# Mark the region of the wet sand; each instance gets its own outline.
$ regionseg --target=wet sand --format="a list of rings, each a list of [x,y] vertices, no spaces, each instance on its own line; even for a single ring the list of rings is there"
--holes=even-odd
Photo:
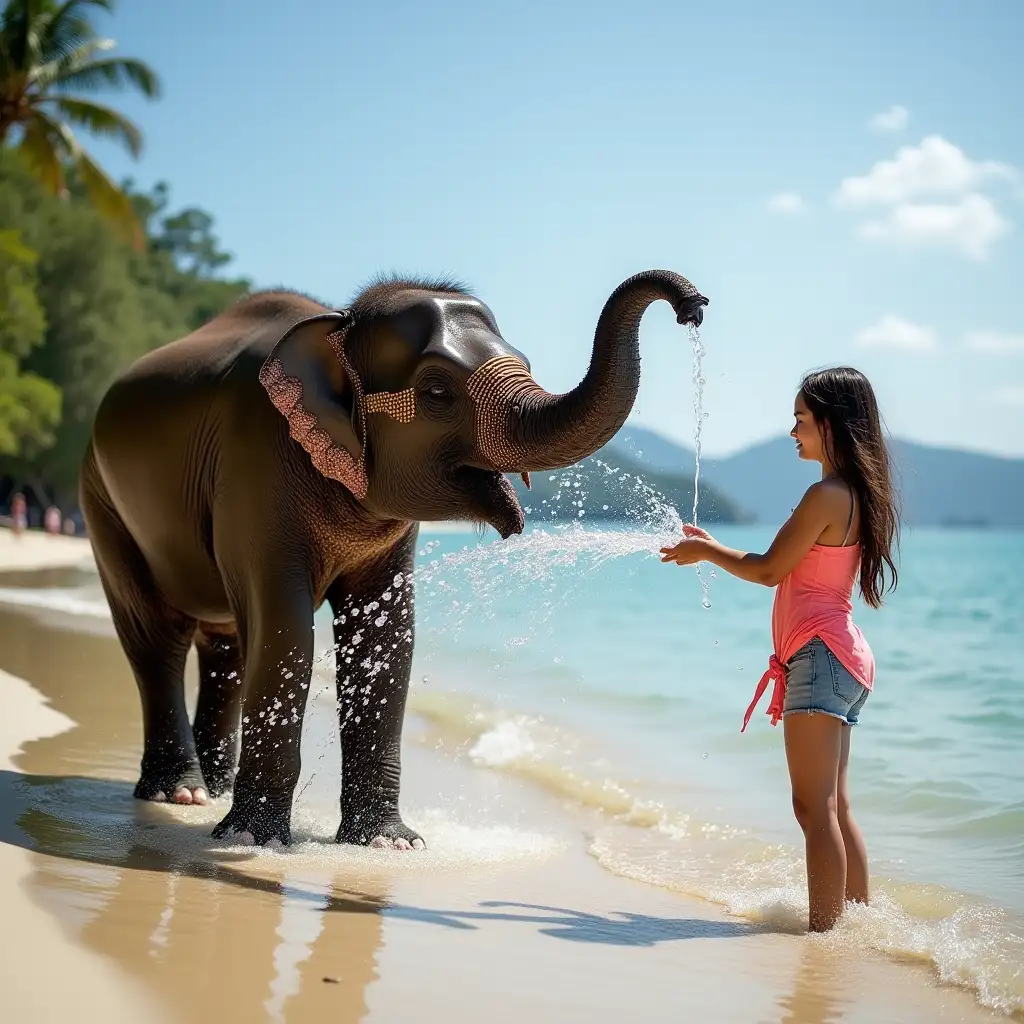
[[[417,1020],[682,1020],[806,1024],[1006,1020],[979,1009],[969,993],[935,984],[931,971],[858,950],[834,949],[826,939],[760,930],[705,903],[611,875],[587,855],[587,817],[508,776],[468,766],[434,747],[425,723],[408,718],[404,746],[403,805],[407,821],[423,829],[431,848],[423,854],[354,850],[328,842],[337,822],[328,809],[339,782],[328,764],[318,766],[313,790],[297,801],[297,834],[314,837],[282,854],[221,847],[208,834],[227,807],[178,808],[140,803],[130,797],[142,741],[135,684],[110,630],[99,623],[88,633],[69,630],[70,620],[0,606],[0,893],[10,939],[0,965],[3,1021],[58,1021],[88,1011],[88,1020],[193,1022]],[[0,580],[0,585],[26,585],[36,573]],[[327,730],[329,723],[307,720],[307,730]],[[188,685],[194,691],[194,661],[189,660]]]

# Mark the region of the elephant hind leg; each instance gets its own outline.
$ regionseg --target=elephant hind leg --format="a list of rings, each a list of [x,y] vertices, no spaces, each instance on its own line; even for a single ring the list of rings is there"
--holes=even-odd
[[[210,797],[219,797],[231,789],[238,761],[244,669],[235,623],[219,624],[200,623],[195,635],[199,669],[199,688],[193,730],[199,763]]]
[[[133,795],[141,799],[189,804],[207,802],[206,790],[186,709],[184,690],[184,667],[195,629],[195,621],[170,607],[159,592],[143,554],[110,501],[94,467],[88,461],[83,469],[80,499],[99,574],[117,635],[136,680],[142,707],[144,746],[139,779]]]

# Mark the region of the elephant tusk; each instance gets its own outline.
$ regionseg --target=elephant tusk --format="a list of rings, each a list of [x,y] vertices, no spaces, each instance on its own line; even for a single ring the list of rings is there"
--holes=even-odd
[[[531,487],[531,480],[529,472],[522,472],[520,475],[528,491]]]

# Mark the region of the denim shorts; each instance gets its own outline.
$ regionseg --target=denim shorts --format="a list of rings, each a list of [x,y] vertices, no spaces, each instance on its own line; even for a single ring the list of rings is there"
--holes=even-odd
[[[815,637],[798,650],[786,664],[786,686],[783,716],[798,712],[827,714],[840,719],[846,725],[855,726],[870,691],[854,678],[819,637]]]

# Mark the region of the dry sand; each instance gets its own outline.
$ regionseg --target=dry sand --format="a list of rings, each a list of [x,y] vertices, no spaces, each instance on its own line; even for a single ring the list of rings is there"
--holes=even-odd
[[[62,535],[49,535],[36,531],[27,531],[17,536],[11,529],[0,528],[0,571],[7,572],[22,570],[38,570],[93,564],[91,547],[87,539]]]
[[[404,747],[403,803],[409,822],[422,825],[432,849],[421,855],[355,850],[314,841],[280,855],[219,847],[207,837],[225,808],[177,808],[139,803],[130,794],[141,743],[135,686],[117,644],[108,636],[62,629],[40,612],[0,606],[0,892],[8,940],[0,966],[0,1020],[14,1024],[75,1019],[142,1022],[486,1020],[772,1022],[776,1023],[996,1021],[961,990],[937,987],[929,971],[861,952],[834,951],[817,939],[758,930],[708,904],[608,874],[588,855],[584,820],[521,781],[460,763],[426,743],[423,724],[409,718]],[[56,560],[59,542],[71,566],[88,556],[82,541],[34,536],[15,542],[0,530],[0,567],[12,566],[10,543],[19,543],[17,569],[31,569],[30,547]],[[486,808],[486,821],[475,822],[473,808]]]

